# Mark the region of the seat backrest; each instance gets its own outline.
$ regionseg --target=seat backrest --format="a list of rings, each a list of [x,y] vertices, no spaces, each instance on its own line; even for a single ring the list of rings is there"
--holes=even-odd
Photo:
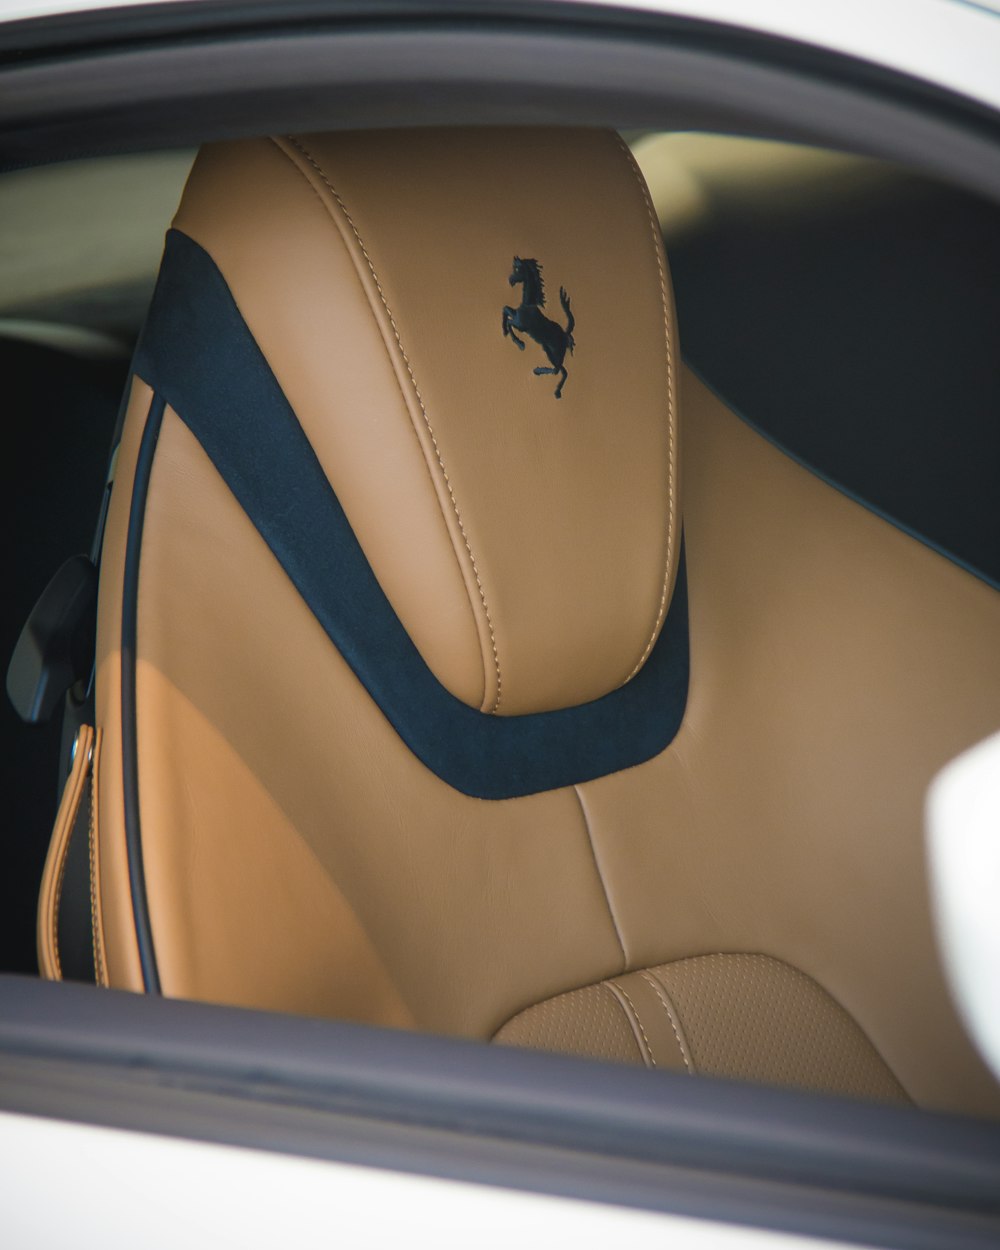
[[[934,949],[923,874],[921,800],[933,771],[1000,721],[1000,595],[795,464],[733,415],[680,363],[666,260],[645,184],[622,141],[605,131],[467,130],[268,138],[207,147],[198,158],[175,223],[134,370],[104,548],[99,625],[96,887],[103,973],[111,984],[187,997],[325,1015],[979,1111],[1000,1105],[952,1010]]]

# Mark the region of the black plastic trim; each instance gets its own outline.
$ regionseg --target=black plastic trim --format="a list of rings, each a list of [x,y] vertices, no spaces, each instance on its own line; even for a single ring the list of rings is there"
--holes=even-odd
[[[154,393],[140,443],[131,498],[124,567],[121,636],[121,708],[123,788],[125,831],[129,876],[140,964],[145,988],[148,993],[161,993],[152,935],[143,867],[139,797],[136,680],[136,660],[139,570],[146,502],[154,457],[166,402]]]
[[[75,555],[67,559],[54,574],[29,614],[12,655],[7,673],[7,693],[14,708],[25,723],[34,724],[48,722],[75,682],[89,675],[96,625],[97,573],[94,563],[85,555]]]

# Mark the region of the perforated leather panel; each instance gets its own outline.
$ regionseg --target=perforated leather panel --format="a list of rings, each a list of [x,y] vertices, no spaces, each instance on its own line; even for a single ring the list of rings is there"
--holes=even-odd
[[[764,954],[708,954],[668,963],[565,994],[521,1012],[496,1033],[496,1042],[643,1063],[652,1068],[682,1068],[691,1072],[751,1080],[769,1084],[806,1087],[849,1096],[907,1103],[908,1097],[865,1035],[838,1003],[807,975]]]
[[[495,1040],[508,1044],[577,1055],[610,1061],[643,1063],[644,1055],[627,1015],[623,1010],[620,1001],[608,983],[601,983],[558,996],[521,1013],[500,1030]]]

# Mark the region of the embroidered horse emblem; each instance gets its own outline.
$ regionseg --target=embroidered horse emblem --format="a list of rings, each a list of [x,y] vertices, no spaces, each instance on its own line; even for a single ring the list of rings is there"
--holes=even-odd
[[[559,400],[568,375],[564,363],[567,351],[572,354],[575,346],[573,335],[575,318],[571,310],[569,296],[564,288],[560,287],[560,302],[568,320],[565,329],[542,312],[545,303],[544,283],[539,263],[533,259],[525,259],[515,256],[509,282],[511,286],[522,284],[522,297],[519,307],[504,306],[502,325],[504,337],[509,336],[522,352],[525,348],[525,342],[516,335],[515,329],[534,340],[543,350],[551,367],[537,366],[533,371],[535,375],[561,375],[554,394]]]

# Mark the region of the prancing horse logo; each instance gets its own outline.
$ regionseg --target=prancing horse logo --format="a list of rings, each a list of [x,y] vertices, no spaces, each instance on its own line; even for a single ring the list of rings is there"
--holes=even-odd
[[[518,330],[538,343],[549,360],[551,367],[534,367],[534,375],[561,375],[554,394],[559,399],[568,376],[564,361],[567,351],[572,354],[575,346],[573,335],[575,320],[566,290],[560,287],[560,301],[568,320],[565,329],[549,318],[541,311],[545,304],[544,284],[539,263],[533,259],[525,259],[515,256],[509,282],[511,286],[522,284],[522,297],[519,307],[504,306],[502,325],[504,337],[509,336],[522,352],[526,345],[513,331]]]

